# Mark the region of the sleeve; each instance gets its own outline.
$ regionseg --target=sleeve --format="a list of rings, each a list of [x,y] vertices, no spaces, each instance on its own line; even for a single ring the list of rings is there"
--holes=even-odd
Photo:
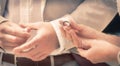
[[[111,21],[114,17],[116,15],[117,11],[116,1],[112,0],[86,0],[81,4],[79,5],[75,11],[72,11],[74,12],[69,15],[72,16],[72,19],[79,24],[83,24],[91,27],[97,30],[102,31]],[[51,23],[54,29],[55,30],[59,41],[60,47],[56,52],[60,53],[65,51],[74,47],[71,42],[67,40],[63,37],[62,36],[61,32],[59,28],[59,21],[58,21],[59,19],[52,21],[51,22]]]
[[[120,16],[120,0],[117,0],[117,6],[119,14]]]
[[[97,30],[101,31],[109,24],[116,14],[117,12],[116,0],[86,0],[79,6],[78,7],[72,14],[71,12],[71,15],[75,21],[79,24],[83,24],[91,27]]]
[[[3,18],[5,17],[0,16],[0,24],[7,21],[7,19]]]

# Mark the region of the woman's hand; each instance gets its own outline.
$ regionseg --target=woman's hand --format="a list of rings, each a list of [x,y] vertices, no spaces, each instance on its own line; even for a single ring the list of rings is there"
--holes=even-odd
[[[71,21],[70,26],[62,26],[60,27],[64,37],[69,40],[71,40],[76,47],[79,53],[79,55],[80,55],[91,61],[93,63],[99,63],[104,62],[113,61],[117,62],[117,55],[120,50],[118,46],[114,46],[116,45],[110,43],[107,41],[101,39],[101,36],[104,36],[103,39],[105,34],[104,34],[101,32],[99,32],[91,28],[84,25],[80,25],[76,24],[73,22],[72,23]]]
[[[79,53],[79,55],[80,55],[91,61],[93,63],[109,62],[117,62],[117,55],[120,50],[120,48],[119,47],[109,43],[110,42],[107,42],[103,40],[85,40],[80,43],[77,45],[76,46]],[[80,45],[79,44],[82,44]],[[82,45],[82,48],[81,46]]]

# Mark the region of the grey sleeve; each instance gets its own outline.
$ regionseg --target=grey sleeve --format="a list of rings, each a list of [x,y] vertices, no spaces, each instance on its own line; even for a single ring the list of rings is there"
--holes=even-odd
[[[91,27],[97,30],[101,31],[109,24],[116,14],[117,12],[116,0],[86,0],[80,5],[79,5],[77,9],[72,13],[71,14],[71,15],[75,21],[79,24],[83,24]]]
[[[117,8],[120,16],[120,0],[117,0]]]

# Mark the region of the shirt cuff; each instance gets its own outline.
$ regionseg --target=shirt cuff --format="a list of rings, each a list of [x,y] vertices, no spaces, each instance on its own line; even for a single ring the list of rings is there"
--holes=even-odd
[[[59,44],[60,47],[51,53],[51,55],[56,55],[61,54],[67,52],[68,52],[68,50],[74,47],[74,46],[71,41],[68,40],[64,37],[63,37],[61,32],[59,28],[60,23],[58,22],[61,20],[67,21],[65,20],[70,21],[69,18],[71,17],[68,15],[66,16],[65,16],[56,20],[50,22],[52,25],[55,31],[59,41],[60,46]]]

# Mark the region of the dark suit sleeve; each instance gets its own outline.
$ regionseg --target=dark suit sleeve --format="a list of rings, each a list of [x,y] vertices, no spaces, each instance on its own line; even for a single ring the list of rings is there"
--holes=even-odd
[[[117,11],[116,1],[114,0],[86,0],[80,5],[79,5],[77,9],[72,13],[71,14],[71,15],[76,22],[80,24],[84,24],[96,29],[97,30],[102,31],[111,21],[114,17],[116,15]]]

